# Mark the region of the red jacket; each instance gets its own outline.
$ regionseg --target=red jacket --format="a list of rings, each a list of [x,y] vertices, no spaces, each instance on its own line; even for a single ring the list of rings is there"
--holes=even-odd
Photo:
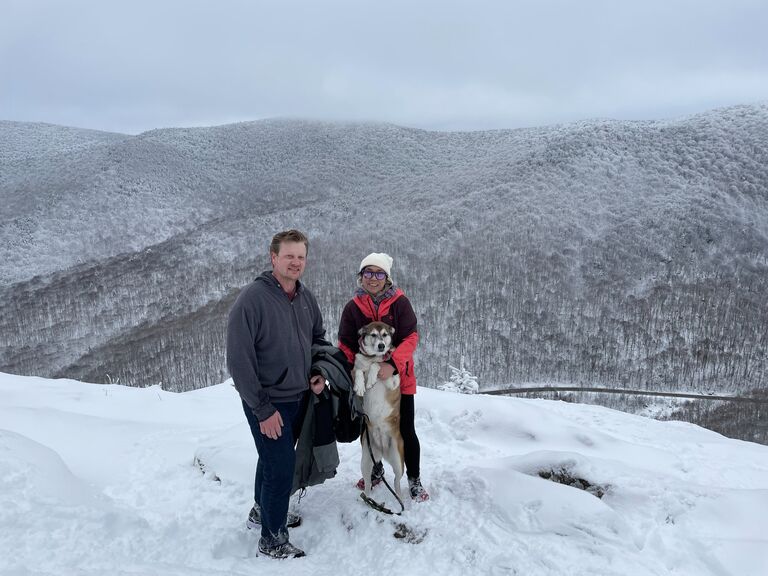
[[[339,325],[338,346],[345,354],[350,363],[354,363],[355,354],[359,351],[358,330],[372,321],[383,321],[394,328],[393,344],[396,348],[392,356],[392,360],[400,376],[401,393],[411,395],[416,393],[416,381],[413,355],[418,343],[417,320],[410,302],[401,289],[397,288],[392,296],[381,301],[377,310],[371,297],[367,293],[356,295],[344,308]]]

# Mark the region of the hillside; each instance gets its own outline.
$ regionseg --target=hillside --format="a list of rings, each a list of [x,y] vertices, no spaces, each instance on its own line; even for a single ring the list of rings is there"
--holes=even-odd
[[[729,439],[687,423],[655,421],[599,407],[547,401],[460,395],[422,388],[417,394],[416,423],[422,446],[422,476],[432,498],[421,505],[410,502],[396,522],[365,506],[354,486],[360,474],[360,444],[339,444],[340,462],[336,477],[310,489],[296,506],[305,521],[291,532],[291,540],[308,552],[305,559],[279,562],[257,555],[258,536],[244,527],[252,501],[256,452],[237,395],[228,383],[178,395],[155,388],[140,389],[0,374],[0,574],[150,574],[158,576],[311,574],[315,576],[404,570],[415,576],[480,574],[550,576],[713,576],[765,574],[768,491],[768,447]],[[397,523],[404,523],[417,538],[408,541],[392,538]],[[374,498],[387,501],[383,487],[373,491]],[[205,475],[194,461],[205,463]]]
[[[223,326],[227,309],[239,289],[268,265],[267,240],[279,229],[298,226],[312,238],[307,282],[317,295],[332,336],[343,304],[353,291],[355,266],[370,250],[387,251],[395,257],[394,277],[413,300],[420,322],[419,374],[421,383],[435,387],[462,358],[486,389],[519,382],[597,383],[669,390],[702,390],[741,394],[765,388],[768,375],[768,146],[768,105],[734,107],[665,123],[596,121],[532,129],[462,133],[442,133],[371,124],[339,124],[275,120],[209,128],[156,130],[133,137],[30,124],[0,123],[0,199],[0,371],[61,376],[186,390],[221,382],[226,376],[223,364]]]

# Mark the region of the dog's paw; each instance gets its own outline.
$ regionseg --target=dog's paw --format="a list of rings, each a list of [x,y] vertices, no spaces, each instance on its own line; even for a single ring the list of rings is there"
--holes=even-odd
[[[379,363],[375,363],[371,365],[368,371],[367,377],[366,388],[370,389],[374,387],[378,379],[379,367]]]
[[[394,374],[393,376],[386,380],[388,389],[393,390],[399,388],[400,384],[400,377],[398,374]]]
[[[354,376],[354,383],[353,390],[355,394],[361,397],[364,396],[366,389],[366,385],[364,376],[362,371],[356,370]]]

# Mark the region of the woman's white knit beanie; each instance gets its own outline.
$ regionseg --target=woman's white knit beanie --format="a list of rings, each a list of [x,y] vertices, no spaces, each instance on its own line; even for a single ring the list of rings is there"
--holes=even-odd
[[[393,258],[385,253],[371,253],[362,260],[358,271],[361,272],[368,266],[377,266],[386,272],[387,276],[391,276],[391,269],[393,262]]]

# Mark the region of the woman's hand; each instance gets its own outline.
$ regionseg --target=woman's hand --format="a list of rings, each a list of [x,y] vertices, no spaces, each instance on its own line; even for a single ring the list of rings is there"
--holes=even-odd
[[[378,380],[385,380],[389,378],[394,374],[395,368],[390,364],[386,362],[383,362],[379,364]]]

